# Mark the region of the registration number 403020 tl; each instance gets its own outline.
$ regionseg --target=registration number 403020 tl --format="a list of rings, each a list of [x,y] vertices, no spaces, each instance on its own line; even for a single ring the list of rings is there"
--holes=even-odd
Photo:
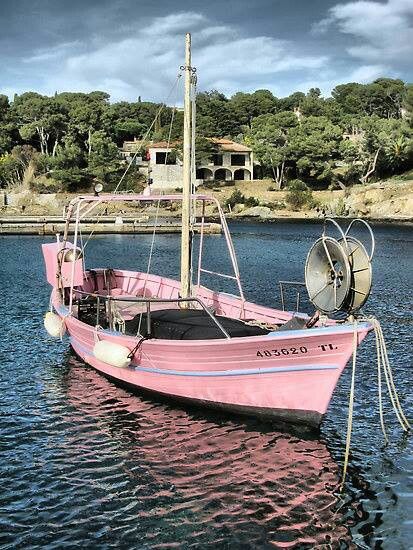
[[[308,351],[307,347],[303,346],[298,347],[292,347],[276,349],[262,350],[257,350],[257,357],[263,358],[268,357],[274,357],[292,355],[306,354]]]

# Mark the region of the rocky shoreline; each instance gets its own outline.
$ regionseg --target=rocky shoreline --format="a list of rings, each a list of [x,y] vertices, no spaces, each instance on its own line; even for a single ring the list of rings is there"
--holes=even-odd
[[[275,223],[279,221],[286,222],[312,222],[321,220],[325,215],[345,220],[360,217],[375,223],[413,224],[413,179],[407,181],[392,180],[364,185],[359,185],[343,190],[313,192],[315,208],[296,211],[287,209],[284,201],[287,191],[273,191],[267,181],[239,182],[235,185],[209,189],[200,189],[202,193],[213,195],[224,206],[235,189],[239,189],[246,199],[253,197],[258,206],[248,207],[243,204],[236,204],[233,209],[225,208],[228,220]],[[23,234],[42,234],[50,234],[38,225],[49,225],[48,218],[54,218],[59,226],[63,221],[65,207],[73,196],[69,194],[36,194],[28,190],[23,190],[18,193],[8,193],[0,210],[0,232],[7,235],[10,224],[14,225],[9,234],[19,234],[19,226]],[[133,206],[123,203],[109,205],[104,215],[107,219],[98,232],[111,232],[136,233],[139,226],[143,227],[144,223],[156,212],[156,206]],[[161,208],[158,214],[163,220],[167,232],[179,230],[180,203],[173,203],[165,208]],[[206,210],[207,219],[213,222],[217,221],[217,208],[213,205],[207,205]]]

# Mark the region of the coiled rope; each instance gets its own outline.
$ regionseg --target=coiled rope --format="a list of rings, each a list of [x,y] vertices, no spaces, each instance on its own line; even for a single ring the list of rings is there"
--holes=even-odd
[[[387,445],[389,442],[384,421],[382,387],[382,372],[384,375],[388,392],[395,414],[404,432],[408,432],[411,428],[411,426],[405,415],[400,403],[399,397],[396,388],[388,356],[386,344],[382,328],[378,319],[372,316],[360,317],[354,320],[354,325],[352,359],[352,372],[350,390],[346,442],[342,478],[339,490],[342,491],[344,487],[348,465],[353,421],[353,411],[355,387],[355,377],[358,339],[357,322],[369,322],[373,328],[375,335],[377,358],[378,392],[378,398],[380,422],[382,432]]]

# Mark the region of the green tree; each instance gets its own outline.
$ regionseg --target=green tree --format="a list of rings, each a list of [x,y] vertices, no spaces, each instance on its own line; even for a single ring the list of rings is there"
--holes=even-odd
[[[4,188],[18,184],[21,182],[21,174],[20,170],[21,168],[17,160],[9,153],[6,153],[0,156],[0,188]]]
[[[400,118],[403,99],[406,92],[404,82],[398,79],[380,78],[369,84],[350,83],[337,86],[332,92],[332,96],[335,100],[342,108],[344,113],[353,115],[368,116],[375,115],[382,118]]]
[[[155,103],[138,101],[134,103],[122,102],[112,104],[108,106],[103,115],[103,123],[102,127],[115,143],[120,147],[125,140],[131,140],[134,138],[142,139],[151,126],[160,109],[160,105]],[[164,107],[156,121],[153,125],[153,130],[158,134],[162,128],[169,126],[172,115],[172,108]]]
[[[356,130],[353,140],[342,142],[341,147],[341,156],[351,168],[351,173],[357,176],[362,183],[368,182],[371,178],[384,176],[401,172],[408,169],[412,165],[413,139],[413,132],[407,121],[398,119],[384,119],[377,116],[372,116],[355,119],[352,124]]]
[[[277,100],[269,90],[257,90],[252,94],[240,92],[231,97],[230,104],[238,124],[240,127],[244,125],[251,129],[253,119],[261,115],[275,112],[277,104]]]
[[[285,164],[288,159],[289,147],[288,149],[289,135],[289,131],[298,125],[298,120],[295,114],[289,111],[273,114],[261,115],[255,118],[252,123],[252,128],[246,137],[246,141],[252,148],[262,166],[270,168],[274,179],[281,188],[284,181],[285,173]]]
[[[305,94],[302,92],[296,92],[284,98],[280,98],[277,102],[277,111],[293,111],[293,109],[300,106],[302,101],[305,99]]]
[[[33,145],[38,145],[42,154],[50,155],[55,155],[57,147],[65,133],[67,124],[67,111],[52,98],[47,97],[34,92],[28,92],[16,97],[13,104],[13,110],[20,122],[19,131],[22,139]]]
[[[406,87],[406,93],[404,98],[404,102],[403,106],[405,110],[405,114],[406,118],[410,123],[410,124],[413,128],[413,84],[411,84]]]
[[[10,151],[15,142],[16,134],[16,128],[12,121],[11,112],[9,101],[7,96],[0,94],[0,156],[9,151]]]
[[[91,152],[88,158],[88,171],[100,180],[110,183],[116,175],[119,170],[119,153],[116,145],[104,131],[100,130],[95,132],[91,135]]]
[[[298,176],[305,181],[309,182],[329,184],[333,176],[333,169],[335,162],[339,157],[339,145],[342,139],[342,131],[340,127],[334,124],[325,117],[308,117],[303,119],[301,124],[291,129],[289,133],[288,158],[295,163],[296,171]]]
[[[92,134],[102,129],[104,116],[109,107],[109,95],[103,92],[95,91],[88,94],[82,93],[69,93],[67,92],[56,95],[55,100],[60,105],[67,111],[69,123],[67,129],[67,133],[71,141],[76,143],[87,151],[88,156],[92,151]]]
[[[235,136],[241,132],[241,126],[237,120],[231,104],[225,96],[225,95],[213,90],[214,91],[198,93],[197,98],[196,121],[198,133],[206,137],[218,137]]]
[[[298,179],[296,179],[289,182],[288,191],[285,198],[285,202],[289,205],[292,210],[296,211],[301,209],[306,206],[310,206],[312,201],[312,191],[308,188],[304,182]]]

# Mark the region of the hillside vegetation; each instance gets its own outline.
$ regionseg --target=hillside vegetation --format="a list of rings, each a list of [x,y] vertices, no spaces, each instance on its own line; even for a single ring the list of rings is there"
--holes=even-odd
[[[340,188],[394,176],[413,168],[413,87],[399,80],[381,78],[370,84],[349,83],[337,86],[329,98],[323,98],[316,87],[305,94],[299,91],[285,98],[277,98],[269,90],[258,90],[251,94],[240,92],[229,98],[216,91],[198,93],[197,101],[198,160],[211,155],[211,144],[204,137],[228,137],[251,146],[260,165],[257,177],[271,178],[277,187],[287,187],[291,181],[296,194],[307,189]],[[32,92],[16,95],[12,102],[0,94],[0,184],[1,188],[30,189],[39,192],[72,192],[90,189],[95,180],[103,182],[107,191],[114,188],[125,168],[117,152],[124,140],[139,139],[176,139],[182,134],[183,114],[170,107],[150,102],[128,102],[110,103],[108,94],[96,90],[88,94],[67,92],[48,97]],[[141,176],[133,166],[122,184],[124,189],[140,189],[144,184]]]

